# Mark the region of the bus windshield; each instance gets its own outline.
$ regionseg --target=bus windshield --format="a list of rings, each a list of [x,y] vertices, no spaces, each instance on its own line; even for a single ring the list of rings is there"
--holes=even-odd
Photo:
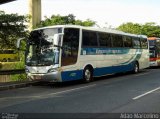
[[[149,46],[150,54],[150,58],[158,58],[156,57],[160,56],[160,44],[159,40],[149,40]]]
[[[26,65],[31,66],[48,66],[53,65],[58,63],[59,56],[57,52],[58,52],[56,48],[54,48],[53,42],[53,38],[54,34],[61,33],[62,30],[59,28],[51,28],[53,29],[48,29],[38,30],[31,32],[30,36],[28,40],[26,56]]]
[[[150,58],[155,58],[156,56],[155,48],[150,48]]]

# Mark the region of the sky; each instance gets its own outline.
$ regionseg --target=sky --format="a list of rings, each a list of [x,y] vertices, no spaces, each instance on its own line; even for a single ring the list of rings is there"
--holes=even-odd
[[[124,23],[129,22],[144,24],[148,22],[154,22],[158,24],[156,25],[160,25],[160,0],[42,0],[42,19],[44,19],[44,16],[50,17],[50,16],[59,14],[62,15],[74,14],[76,16],[76,20],[77,19],[83,20],[90,19],[97,22],[97,26],[104,27],[110,27],[115,28]],[[7,13],[17,13],[21,15],[25,15],[28,14],[29,9],[28,8],[28,0],[18,0],[13,2],[5,4],[0,5],[0,10],[4,11]]]

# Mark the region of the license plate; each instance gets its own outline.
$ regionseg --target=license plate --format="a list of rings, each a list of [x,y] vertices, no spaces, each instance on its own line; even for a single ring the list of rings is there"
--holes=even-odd
[[[42,79],[42,76],[34,76],[35,81],[36,80],[38,80]]]

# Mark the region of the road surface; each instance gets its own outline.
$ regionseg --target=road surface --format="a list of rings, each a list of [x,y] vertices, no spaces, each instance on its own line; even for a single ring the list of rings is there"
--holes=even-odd
[[[124,74],[104,77],[100,78],[96,78],[93,82],[85,84],[80,82],[74,82],[59,84],[50,84],[46,83],[44,84],[23,88],[4,91],[0,91],[0,110],[1,114],[8,113],[56,113],[72,113],[77,114],[75,113],[81,114],[79,113],[86,114],[100,114],[112,113],[116,114],[123,113],[160,113],[160,68],[153,68],[151,69],[146,69],[137,74]],[[160,114],[159,117],[160,119]]]

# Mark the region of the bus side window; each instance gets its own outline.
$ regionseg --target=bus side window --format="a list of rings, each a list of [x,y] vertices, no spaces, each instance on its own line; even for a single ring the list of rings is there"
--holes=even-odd
[[[147,39],[143,38],[141,40],[141,46],[143,49],[147,49],[148,48],[148,44]]]
[[[132,38],[133,42],[133,48],[140,48],[141,44],[140,46],[140,42],[139,38],[133,38],[135,37]]]
[[[128,36],[124,36],[123,40],[124,44],[124,47],[132,48],[133,46],[132,42],[132,38]]]
[[[64,33],[63,39],[62,52],[61,65],[63,66],[72,65],[76,63],[77,61],[78,54],[79,40],[79,29],[71,28],[65,28]]]
[[[102,33],[100,32],[99,31],[98,36],[100,47],[111,47],[111,35],[106,33]]]
[[[92,31],[83,30],[82,33],[83,37],[82,38],[82,46],[92,47],[95,46],[97,47],[98,46],[97,37],[97,33]]]
[[[112,33],[112,37],[113,47],[123,47],[123,37],[121,35],[113,34]]]

